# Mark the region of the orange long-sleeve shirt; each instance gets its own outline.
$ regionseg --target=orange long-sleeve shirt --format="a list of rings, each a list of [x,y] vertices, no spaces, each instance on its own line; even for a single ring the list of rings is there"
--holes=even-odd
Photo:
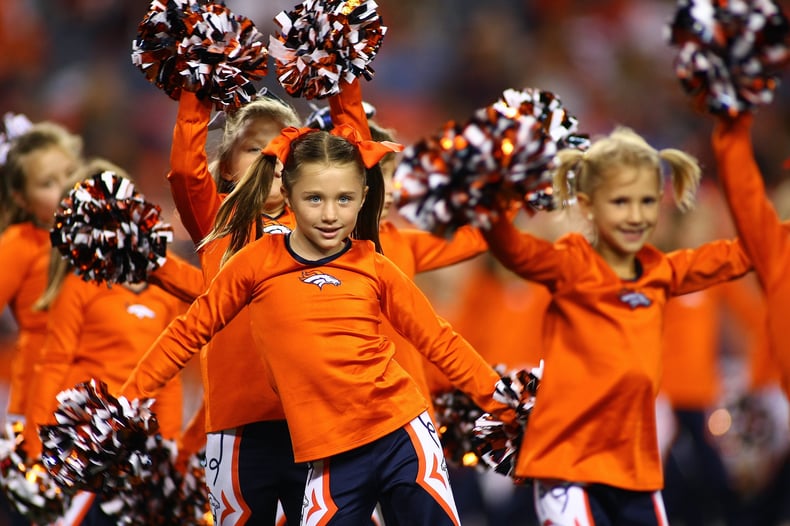
[[[40,359],[40,369],[31,382],[31,398],[27,419],[26,435],[32,454],[40,453],[33,444],[41,445],[35,436],[36,425],[55,423],[53,413],[57,406],[56,395],[61,391],[94,377],[106,383],[111,392],[117,392],[146,350],[165,328],[184,308],[184,304],[156,287],[147,286],[139,292],[134,292],[121,285],[108,286],[84,281],[74,273],[66,277],[58,296],[48,311],[47,335]],[[163,436],[175,439],[180,432],[182,417],[182,396],[180,378],[176,377],[157,394],[154,406]]]
[[[423,231],[412,229],[399,229],[390,222],[382,221],[379,233],[383,252],[408,278],[413,279],[417,273],[433,270],[455,264],[475,256],[487,250],[487,244],[478,230],[471,227],[460,228],[452,239],[444,239]],[[385,317],[382,321],[381,332],[395,343],[396,350],[395,357],[398,362],[417,382],[427,400],[431,400],[431,391],[425,370],[425,360],[422,354],[405,338],[396,331]]]
[[[545,369],[539,393],[517,463],[516,474],[521,477],[554,479],[605,484],[631,490],[659,490],[664,484],[655,421],[655,402],[661,374],[661,335],[664,307],[669,296],[689,293],[743,275],[751,269],[751,263],[737,242],[721,241],[710,243],[695,250],[683,250],[665,254],[648,245],[636,254],[642,269],[641,275],[634,281],[621,280],[582,235],[571,233],[552,243],[519,231],[507,221],[498,221],[493,229],[485,234],[493,254],[508,268],[525,278],[542,283],[552,292],[552,301],[546,314],[543,339]]]
[[[38,300],[46,288],[51,248],[48,231],[29,222],[9,226],[0,237],[0,309],[9,306],[18,326],[18,334],[15,353],[11,368],[10,398],[7,413],[18,415],[25,415],[28,401],[27,395],[29,383],[43,342],[46,329],[46,314],[32,309],[33,304]]]
[[[751,138],[752,114],[745,113],[731,121],[718,120],[713,132],[712,143],[716,159],[718,175],[738,233],[747,252],[754,262],[755,271],[764,291],[767,311],[767,329],[769,345],[781,370],[783,387],[786,395],[790,400],[790,339],[787,335],[784,315],[790,308],[790,282],[786,271],[790,262],[790,234],[766,196],[765,188],[759,168],[754,158]]]
[[[415,382],[394,359],[394,345],[378,332],[383,314],[457,385],[470,394],[481,407],[496,412],[505,409],[490,396],[498,376],[470,346],[445,323],[440,321],[419,288],[386,258],[376,253],[371,242],[352,241],[344,252],[317,262],[307,262],[291,253],[285,236],[264,236],[238,252],[217,275],[205,294],[195,301],[186,314],[174,321],[140,362],[124,389],[124,393],[147,395],[167,381],[226,323],[248,304],[256,348],[225,348],[225,359],[234,361],[265,360],[286,414],[297,463],[323,458],[364,445],[404,425],[428,407]],[[214,378],[245,396],[237,378]]]

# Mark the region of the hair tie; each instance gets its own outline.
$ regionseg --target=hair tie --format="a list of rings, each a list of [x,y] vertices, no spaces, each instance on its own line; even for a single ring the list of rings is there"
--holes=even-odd
[[[317,129],[306,127],[301,128],[291,127],[287,127],[281,130],[280,134],[269,142],[261,151],[261,155],[267,155],[274,156],[284,164],[290,152],[291,143],[295,140],[305,135],[319,131]]]
[[[403,145],[389,141],[376,141],[363,139],[360,133],[350,125],[343,124],[334,128],[330,133],[343,138],[355,146],[359,151],[366,169],[374,166],[386,155],[390,153],[400,152],[404,149]]]
[[[403,151],[404,147],[400,144],[388,141],[379,142],[371,140],[364,140],[358,131],[348,124],[343,124],[333,129],[330,133],[346,140],[355,146],[358,150],[366,168],[370,168],[377,164],[386,154]],[[303,128],[287,127],[282,130],[280,135],[271,140],[269,144],[261,150],[261,154],[275,156],[284,164],[290,152],[291,143],[295,140],[308,134],[319,132],[314,128]]]

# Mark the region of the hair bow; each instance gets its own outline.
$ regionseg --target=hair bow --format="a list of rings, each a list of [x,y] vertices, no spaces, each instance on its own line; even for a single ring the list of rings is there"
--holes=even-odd
[[[363,139],[359,132],[349,125],[344,124],[332,129],[331,134],[343,138],[355,146],[358,150],[366,168],[370,168],[377,164],[386,154],[402,151],[404,147],[400,144],[388,141],[377,142],[377,141]],[[264,155],[271,155],[277,157],[281,162],[285,163],[290,151],[291,142],[310,133],[315,133],[320,130],[312,128],[303,128],[287,127],[282,130],[280,135],[271,140],[267,146],[260,151]]]

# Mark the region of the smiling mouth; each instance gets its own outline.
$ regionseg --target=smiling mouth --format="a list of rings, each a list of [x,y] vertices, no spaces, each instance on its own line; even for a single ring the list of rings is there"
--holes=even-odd
[[[621,234],[628,239],[632,239],[641,238],[644,234],[645,230],[640,230],[636,231],[621,231]]]
[[[318,228],[318,231],[326,238],[331,238],[335,237],[340,230],[341,229],[328,229]]]

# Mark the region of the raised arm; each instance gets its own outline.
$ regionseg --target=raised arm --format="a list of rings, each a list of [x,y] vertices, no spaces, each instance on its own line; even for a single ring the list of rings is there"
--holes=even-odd
[[[712,142],[717,164],[717,171],[740,239],[753,262],[755,270],[764,288],[771,289],[779,282],[787,279],[785,270],[787,262],[790,262],[790,236],[767,197],[761,173],[754,157],[751,136],[753,117],[750,113],[744,113],[733,119],[720,118],[716,123],[713,133]]]
[[[369,140],[372,138],[364,109],[359,79],[356,79],[350,83],[341,80],[341,92],[329,98],[330,113],[332,122],[335,127],[345,124],[351,125],[355,129],[362,135],[363,139]]]
[[[494,222],[491,229],[482,231],[492,255],[505,267],[523,278],[541,283],[553,290],[558,280],[571,271],[569,265],[574,261],[568,257],[569,253],[568,249],[559,249],[552,243],[528,233],[519,231],[509,219],[501,218]]]
[[[670,294],[675,295],[684,294],[697,291],[718,284],[742,277],[753,269],[752,263],[745,251],[740,240],[718,240],[706,243],[695,249],[686,249],[674,251],[667,254],[673,269],[674,280]]]
[[[208,168],[208,160],[206,152],[206,143],[211,110],[210,104],[197,98],[194,93],[183,91],[180,97],[177,118],[173,134],[170,157],[170,170],[168,178],[173,199],[183,224],[195,244],[199,243],[211,230],[216,214],[221,202],[216,185]]]

